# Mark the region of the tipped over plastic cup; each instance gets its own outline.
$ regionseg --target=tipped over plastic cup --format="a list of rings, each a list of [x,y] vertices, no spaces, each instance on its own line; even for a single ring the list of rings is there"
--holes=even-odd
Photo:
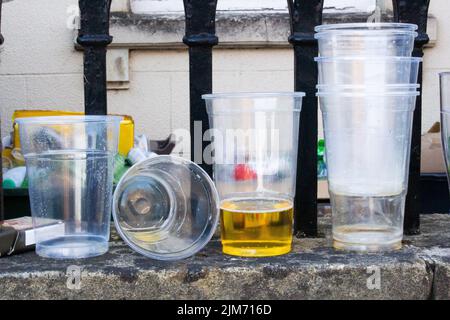
[[[170,261],[183,259],[194,255],[204,248],[212,237],[217,227],[219,216],[219,198],[213,182],[206,172],[196,164],[186,159],[174,156],[156,156],[144,160],[136,164],[126,172],[119,182],[114,193],[113,202],[113,216],[116,229],[123,240],[133,249],[144,256],[158,260]]]

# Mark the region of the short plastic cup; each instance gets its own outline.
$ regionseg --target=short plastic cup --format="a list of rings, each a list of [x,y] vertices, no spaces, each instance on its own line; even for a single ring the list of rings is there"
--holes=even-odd
[[[446,171],[450,190],[450,166],[449,168],[450,160],[450,151],[449,147],[450,139],[450,72],[444,72],[439,74],[440,78],[440,88],[441,122],[441,133],[445,165],[446,163]]]
[[[191,256],[199,252],[210,241],[217,227],[219,216],[219,198],[213,182],[206,172],[193,162],[185,159],[173,156],[156,156],[137,163],[122,177],[117,186],[113,198],[113,216],[116,229],[124,241],[134,250],[148,257],[159,260],[180,260]]]
[[[29,192],[33,222],[35,228],[36,252],[40,256],[52,258],[84,258],[100,255],[108,251],[111,210],[111,199],[113,183],[113,168],[114,158],[117,152],[119,128],[121,117],[107,116],[53,116],[15,119],[19,125],[22,150],[26,163],[29,182]],[[56,222],[62,227],[50,229],[43,226]]]
[[[327,58],[319,57],[315,59],[318,63],[319,79],[319,84],[331,86],[336,85],[359,85],[368,87],[372,86],[377,87],[389,85],[410,84],[417,84],[419,67],[422,60],[421,58],[400,57],[378,57],[374,58],[360,57],[349,57]]]
[[[220,197],[221,219],[221,232],[223,252],[230,255],[253,257],[271,256],[285,254],[291,250],[293,217],[293,202],[295,191],[299,122],[303,93],[236,93],[204,95],[209,116],[210,132],[212,137],[214,178]]]
[[[330,198],[332,207],[334,248],[340,249],[369,252],[397,249],[401,247],[405,199],[407,184],[413,113],[418,91],[390,91],[381,92],[355,91],[348,93],[322,92],[318,94],[323,117]]]
[[[347,23],[343,24],[332,24],[317,26],[315,29],[316,32],[315,37],[318,41],[320,56],[325,57],[356,56],[385,56],[410,57],[412,53],[414,45],[414,40],[417,36],[417,25],[400,23]]]

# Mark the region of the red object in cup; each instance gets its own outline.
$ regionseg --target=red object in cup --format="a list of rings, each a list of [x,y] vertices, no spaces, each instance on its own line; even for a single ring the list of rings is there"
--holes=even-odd
[[[256,172],[251,169],[248,165],[244,164],[239,164],[235,166],[234,172],[235,180],[240,181],[247,180],[251,180],[256,179],[257,175]]]

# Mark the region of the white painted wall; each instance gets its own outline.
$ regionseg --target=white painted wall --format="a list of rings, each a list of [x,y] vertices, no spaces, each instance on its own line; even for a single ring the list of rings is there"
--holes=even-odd
[[[13,0],[2,4],[2,33],[5,38],[5,42],[2,46],[0,54],[0,100],[2,135],[11,129],[11,117],[13,110],[29,108],[49,108],[75,110],[82,110],[83,100],[82,61],[82,55],[74,50],[72,30],[68,29],[67,24],[70,14],[70,10],[77,4],[76,0]]]
[[[281,0],[219,0],[217,4],[217,9],[220,11],[230,10],[237,11],[242,11],[258,9],[281,10],[287,10],[287,0]],[[175,12],[183,11],[183,0],[131,0],[130,2],[132,12],[144,14],[147,13]],[[327,8],[334,8],[337,10],[344,10],[347,8],[351,8],[351,10],[365,11],[372,10],[378,0],[325,0],[324,5]]]
[[[83,111],[82,53],[75,50],[73,42],[73,31],[69,27],[71,20],[72,11],[76,6],[78,0],[13,0],[3,4],[2,31],[6,41],[0,51],[0,115],[3,135],[11,129],[11,116],[14,109],[37,108],[75,110]],[[130,88],[126,90],[109,90],[108,95],[110,112],[115,113],[130,114],[135,118],[138,133],[142,132],[154,139],[164,138],[177,127],[189,128],[188,79],[188,58],[186,50],[131,50],[130,55]],[[241,49],[235,50],[219,49],[214,51],[214,91],[260,91],[293,90],[293,60],[292,49]],[[450,71],[450,0],[431,0],[431,13],[438,19],[438,37],[435,47],[426,49],[424,68],[423,130],[428,129],[439,117],[439,106],[438,71]]]
[[[422,121],[423,119],[422,129],[425,130],[431,127],[434,122],[439,121],[440,115],[439,111],[440,107],[439,72],[450,71],[450,1],[442,0],[431,0],[430,5],[430,12],[436,17],[437,23],[437,40],[434,47],[425,50],[425,54],[423,66],[424,70],[423,77],[423,112]]]

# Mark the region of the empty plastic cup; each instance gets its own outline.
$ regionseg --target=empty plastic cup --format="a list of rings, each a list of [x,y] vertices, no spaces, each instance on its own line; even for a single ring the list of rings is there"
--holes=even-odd
[[[213,182],[206,172],[193,162],[179,157],[171,156],[156,156],[137,163],[122,177],[117,186],[113,198],[113,216],[116,229],[124,241],[134,250],[148,257],[159,260],[177,260],[189,257],[197,253],[210,241],[217,227],[219,216],[219,198]]]
[[[450,166],[449,168],[450,160],[450,152],[449,148],[450,138],[450,72],[444,72],[439,74],[440,78],[440,88],[441,122],[441,130],[442,142],[444,154],[444,161],[445,159],[447,178],[448,176],[449,188],[450,186]]]
[[[36,240],[36,252],[39,256],[54,258],[82,258],[100,255],[108,251],[111,210],[111,199],[113,183],[113,169],[114,157],[117,152],[119,128],[121,117],[107,116],[53,116],[15,119],[20,129],[21,146],[26,162],[29,184],[29,193]],[[60,228],[45,228],[50,223],[61,224]]]
[[[330,198],[332,207],[334,248],[368,252],[388,250],[400,248],[403,232],[404,207],[407,185],[413,113],[418,92],[414,90],[404,91],[381,89],[371,91],[323,92],[318,93],[323,117]]]
[[[327,58],[319,57],[315,59],[318,63],[319,79],[319,84],[331,86],[334,85],[352,85],[373,86],[377,87],[387,85],[412,84],[417,84],[419,66],[422,60],[421,58],[403,57],[347,57]]]
[[[215,183],[220,196],[221,222],[221,236],[224,253],[238,256],[259,257],[285,254],[291,251],[293,218],[293,201],[295,193],[299,122],[303,93],[235,93],[204,95],[209,118],[214,154],[213,166]]]
[[[343,24],[328,24],[315,27],[316,32],[315,37],[318,41],[320,56],[325,57],[356,56],[387,56],[410,57],[413,50],[414,44],[414,40],[417,36],[417,25],[400,23],[347,23]]]

